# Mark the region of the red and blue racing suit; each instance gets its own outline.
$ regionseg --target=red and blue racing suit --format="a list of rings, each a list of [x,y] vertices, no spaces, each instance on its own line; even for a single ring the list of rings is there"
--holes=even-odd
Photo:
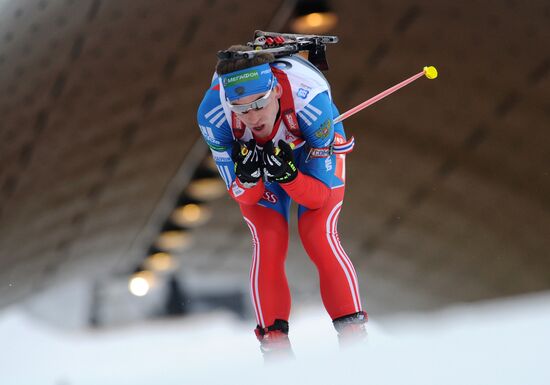
[[[256,138],[259,148],[270,139],[277,145],[279,138],[294,144],[293,154],[299,175],[292,181],[284,184],[262,180],[251,188],[246,188],[234,175],[234,164],[230,156],[233,141],[251,138],[253,133],[238,121],[237,117],[224,107],[224,99],[216,76],[204,97],[198,111],[198,122],[205,140],[210,148],[219,171],[227,186],[229,193],[238,203],[245,221],[251,231],[253,242],[253,255],[250,275],[251,295],[259,327],[263,328],[272,325],[275,319],[288,320],[291,306],[290,292],[285,272],[284,264],[287,253],[289,232],[288,227],[290,203],[293,199],[298,205],[298,225],[300,238],[307,253],[318,269],[322,301],[332,320],[362,311],[356,272],[352,263],[341,245],[337,229],[337,223],[344,196],[345,182],[345,153],[353,144],[346,139],[342,123],[333,124],[333,118],[339,114],[330,97],[330,89],[319,92],[310,100],[305,99],[316,87],[308,87],[307,82],[288,81],[289,67],[301,67],[302,76],[312,70],[312,76],[319,76],[314,68],[308,69],[304,60],[294,58],[285,61],[285,65],[272,64],[272,70],[284,88],[280,101],[280,111],[270,137],[265,139]],[[294,102],[308,100],[298,109],[294,108]],[[340,147],[342,153],[333,153],[333,146]]]

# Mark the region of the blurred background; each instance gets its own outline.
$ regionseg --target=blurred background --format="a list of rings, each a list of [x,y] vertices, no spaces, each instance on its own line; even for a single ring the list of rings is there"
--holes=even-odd
[[[0,325],[9,336],[14,324],[21,333],[4,352],[26,342],[26,330],[37,324],[53,333],[120,332],[136,326],[167,320],[188,325],[186,330],[230,319],[248,331],[244,338],[256,348],[252,329],[256,326],[247,291],[252,247],[249,232],[218,175],[196,123],[196,110],[211,80],[218,50],[252,40],[254,29],[338,35],[340,43],[326,47],[334,101],[342,112],[431,65],[438,67],[438,80],[419,80],[345,121],[346,132],[358,142],[348,160],[346,197],[339,223],[340,239],[358,272],[363,303],[374,323],[405,314],[435,314],[451,307],[548,294],[550,287],[550,14],[549,1],[341,1],[121,0],[0,0],[0,317],[17,317]],[[287,267],[295,309],[322,310],[316,272],[292,230]],[[44,383],[73,384],[68,378]]]

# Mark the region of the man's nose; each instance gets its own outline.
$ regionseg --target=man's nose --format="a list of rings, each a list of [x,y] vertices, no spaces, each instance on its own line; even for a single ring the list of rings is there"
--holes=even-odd
[[[259,122],[261,119],[261,110],[257,110],[253,109],[254,110],[250,110],[247,114],[247,117],[250,122],[254,124],[255,123],[259,123]]]

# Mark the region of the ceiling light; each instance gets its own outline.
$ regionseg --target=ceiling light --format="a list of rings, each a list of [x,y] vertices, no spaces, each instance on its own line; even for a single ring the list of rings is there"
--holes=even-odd
[[[227,190],[226,186],[219,176],[214,176],[216,177],[211,177],[196,179],[191,182],[186,189],[186,193],[191,197],[198,200],[206,201],[210,201],[224,196]]]
[[[171,252],[183,251],[191,245],[192,238],[191,234],[180,226],[168,221],[162,228],[160,233],[154,245],[159,249],[163,251],[173,251]]]
[[[128,286],[129,290],[133,295],[138,296],[145,296],[149,291],[154,284],[155,278],[153,273],[149,271],[145,270],[136,271],[130,278]]]
[[[191,243],[191,235],[184,231],[180,230],[174,230],[172,231],[166,231],[161,233],[155,243],[157,247],[163,250],[172,251],[181,251],[187,248]]]
[[[144,266],[148,269],[157,272],[163,272],[172,271],[177,268],[177,263],[172,255],[168,253],[160,251],[155,251],[157,252],[150,253],[144,262]]]
[[[186,227],[194,227],[199,226],[207,222],[211,217],[211,211],[207,206],[196,203],[188,203],[181,206],[177,207],[171,215],[171,219],[175,224]]]
[[[291,21],[290,25],[293,32],[307,34],[323,34],[333,29],[338,22],[338,17],[332,10],[327,1],[321,0],[298,0],[294,13],[294,17]]]

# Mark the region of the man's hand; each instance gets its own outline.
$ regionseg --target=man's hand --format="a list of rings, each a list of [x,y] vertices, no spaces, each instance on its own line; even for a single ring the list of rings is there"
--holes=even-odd
[[[282,140],[279,140],[278,144],[278,148],[274,148],[272,140],[266,143],[263,148],[263,154],[264,172],[269,181],[275,181],[281,183],[287,183],[293,181],[296,177],[298,173],[298,169],[294,163],[294,159],[292,149],[290,145]]]
[[[244,145],[237,141],[233,141],[232,155],[232,159],[234,163],[234,171],[236,175],[242,183],[250,184],[254,184],[258,182],[262,175],[260,158],[256,147],[256,143],[254,139],[252,139]]]

